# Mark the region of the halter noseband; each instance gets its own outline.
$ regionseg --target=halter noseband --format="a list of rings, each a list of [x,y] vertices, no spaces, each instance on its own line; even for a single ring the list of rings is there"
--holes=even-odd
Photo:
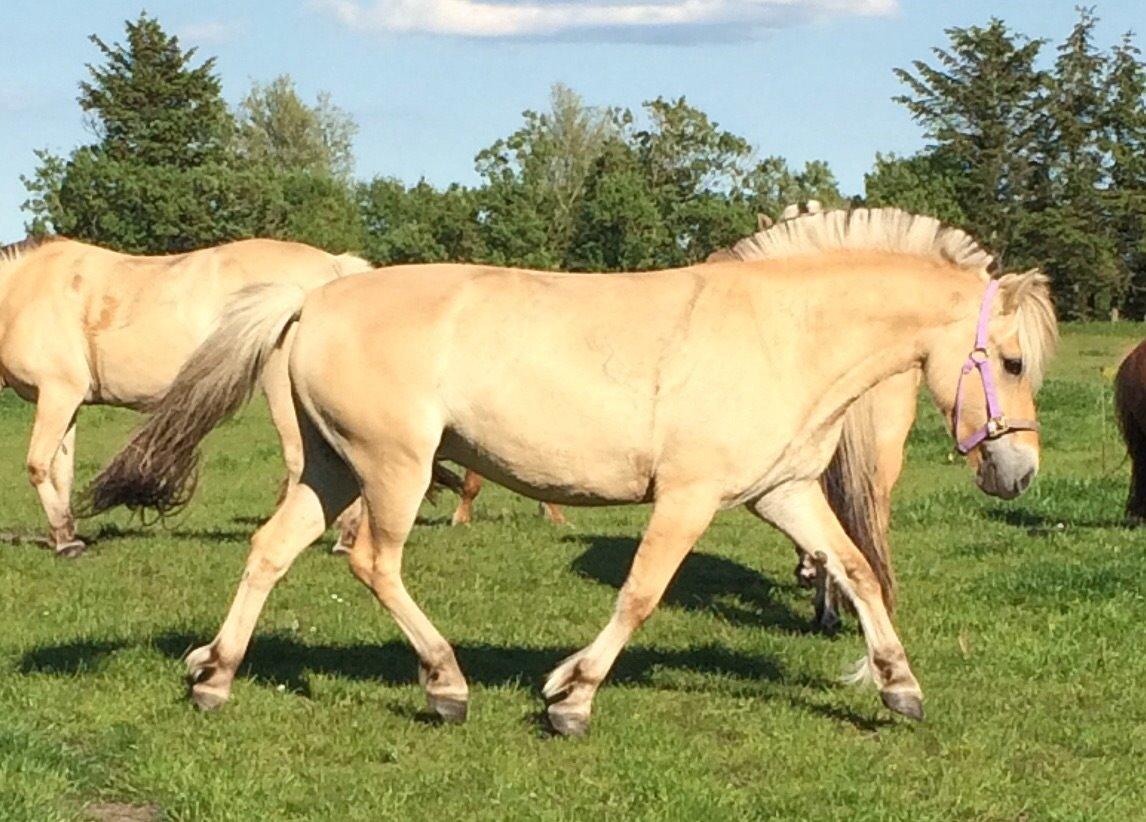
[[[965,455],[985,441],[996,439],[1014,430],[1039,430],[1039,424],[1033,420],[1008,420],[1002,411],[987,349],[989,320],[991,307],[999,286],[999,281],[992,278],[987,287],[980,310],[976,334],[975,346],[962,367],[957,386],[953,415],[953,434],[956,438],[956,449]],[[988,419],[985,424],[963,440],[957,440],[962,407],[963,379],[974,370],[978,370],[985,394]]]

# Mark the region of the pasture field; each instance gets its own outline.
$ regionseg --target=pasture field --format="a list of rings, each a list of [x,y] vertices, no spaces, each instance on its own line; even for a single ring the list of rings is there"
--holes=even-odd
[[[571,528],[554,528],[535,514],[535,504],[491,487],[479,500],[474,526],[450,529],[451,495],[425,507],[407,550],[407,586],[455,647],[472,687],[469,723],[451,728],[424,720],[414,657],[391,620],[348,572],[343,559],[314,548],[303,555],[269,601],[231,702],[214,715],[199,714],[185,700],[181,654],[212,637],[228,605],[255,524],[271,510],[281,474],[274,435],[258,403],[211,436],[198,499],[165,526],[145,527],[121,513],[82,524],[93,547],[78,561],[61,561],[19,535],[39,535],[43,517],[21,469],[32,410],[7,392],[0,400],[0,573],[0,820],[151,818],[190,819],[1100,819],[1142,818],[1146,797],[1146,533],[1123,527],[1121,513],[1128,473],[1110,414],[1111,368],[1144,332],[1140,324],[1070,326],[1041,398],[1044,468],[1029,494],[1009,504],[982,496],[951,452],[937,415],[928,405],[910,443],[909,465],[896,497],[893,536],[902,593],[897,623],[925,694],[927,720],[918,726],[889,715],[873,688],[840,686],[837,676],[863,652],[853,619],[830,640],[809,630],[810,596],[793,582],[794,554],[786,540],[738,509],[721,515],[677,578],[665,604],[636,637],[596,700],[593,727],[587,739],[549,739],[539,723],[543,674],[603,627],[646,515],[644,508],[570,510]],[[123,442],[135,416],[102,408],[81,411],[79,484]]]

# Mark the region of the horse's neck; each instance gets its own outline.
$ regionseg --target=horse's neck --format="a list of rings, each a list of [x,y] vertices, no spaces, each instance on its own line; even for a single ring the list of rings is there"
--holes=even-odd
[[[852,279],[827,277],[818,282],[799,285],[812,291],[815,306],[808,314],[807,326],[798,325],[789,333],[808,333],[808,347],[799,356],[808,357],[808,372],[819,376],[808,381],[814,407],[828,419],[863,393],[892,376],[923,365],[931,349],[953,335],[958,336],[962,319],[969,313],[975,285],[971,278],[946,280],[938,275],[915,276],[903,271],[874,279],[858,277]]]

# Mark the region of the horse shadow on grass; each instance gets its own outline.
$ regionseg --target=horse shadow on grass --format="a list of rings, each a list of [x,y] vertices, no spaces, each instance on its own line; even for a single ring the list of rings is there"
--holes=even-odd
[[[1141,524],[1128,519],[1119,512],[1118,516],[1085,518],[1048,516],[1028,509],[1018,508],[988,508],[985,514],[987,519],[1014,527],[1025,529],[1029,536],[1050,536],[1079,528],[1088,529],[1134,529]]]
[[[780,701],[837,723],[846,723],[862,730],[873,731],[892,723],[833,704],[827,694],[839,685],[818,677],[786,673],[776,658],[741,653],[711,643],[682,649],[634,646],[622,652],[606,683],[635,687],[703,693],[710,689],[726,694],[731,690],[756,698]],[[417,657],[406,643],[397,640],[374,644],[337,645],[307,643],[289,635],[256,636],[237,676],[255,681],[261,686],[312,699],[310,677],[319,673],[346,680],[416,687]],[[16,667],[21,675],[71,676],[96,674],[114,653],[142,645],[153,648],[173,660],[181,659],[205,638],[183,631],[172,631],[141,642],[137,640],[77,641],[26,651]],[[470,684],[538,688],[549,671],[577,648],[565,646],[535,647],[505,646],[483,643],[462,643],[454,647],[460,665]],[[544,725],[541,713],[526,718],[531,724]],[[700,674],[706,679],[673,677],[673,673]],[[427,720],[423,713],[412,718]]]
[[[776,628],[792,633],[803,634],[816,633],[809,616],[799,615],[775,597],[779,584],[757,571],[729,558],[694,551],[687,556],[662,601],[662,605],[711,614],[733,625]],[[563,537],[563,541],[585,544],[587,549],[571,563],[571,569],[578,575],[619,590],[627,576],[638,541],[628,537],[577,534]]]

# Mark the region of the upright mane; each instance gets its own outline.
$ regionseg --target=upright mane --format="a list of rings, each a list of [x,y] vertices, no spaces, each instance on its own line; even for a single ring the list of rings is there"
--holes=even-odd
[[[963,230],[945,225],[933,217],[918,215],[894,208],[859,208],[851,210],[834,210],[783,219],[772,227],[756,233],[736,243],[730,251],[734,259],[745,260],[777,259],[809,253],[837,250],[876,250],[914,255],[943,261],[964,269],[985,272],[995,259]]]
[[[39,248],[63,238],[53,235],[41,235],[39,236],[29,236],[22,240],[5,245],[0,246],[0,269],[8,264],[13,263]]]
[[[765,260],[833,250],[862,249],[903,253],[942,261],[963,269],[978,272],[985,281],[991,276],[988,272],[995,258],[965,231],[945,225],[935,218],[892,208],[860,208],[807,214],[783,220],[736,243],[723,257],[739,260]],[[1019,341],[1028,377],[1036,391],[1041,386],[1049,360],[1057,346],[1058,331],[1048,278],[1037,269],[1021,273],[999,274],[1001,311],[1006,316],[1014,313]]]

